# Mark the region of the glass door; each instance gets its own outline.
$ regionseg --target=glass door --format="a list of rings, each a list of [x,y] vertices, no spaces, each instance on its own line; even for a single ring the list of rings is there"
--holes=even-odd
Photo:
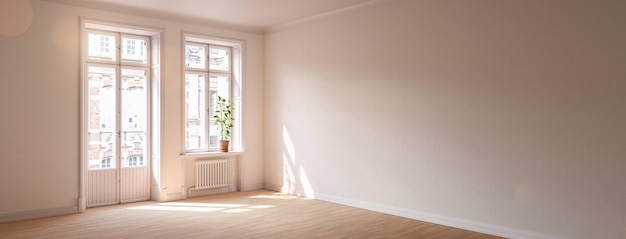
[[[149,170],[147,158],[147,126],[148,108],[147,80],[148,70],[139,68],[122,68],[122,76],[120,93],[121,97],[120,101],[121,113],[120,137],[121,171],[120,200],[122,203],[149,199]]]
[[[114,33],[89,31],[88,36],[89,44],[86,67],[87,135],[86,158],[87,172],[87,207],[99,206],[150,199],[150,177],[148,149],[149,128],[149,96],[148,92],[149,74],[147,47],[148,40],[144,37]]]
[[[104,66],[88,66],[88,104],[88,160],[87,164],[88,170],[88,206],[99,206],[119,203],[118,177],[119,153],[118,127],[117,112],[118,105],[117,104],[117,68]]]

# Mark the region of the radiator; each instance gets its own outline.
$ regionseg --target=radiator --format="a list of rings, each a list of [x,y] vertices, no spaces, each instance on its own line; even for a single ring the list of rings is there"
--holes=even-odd
[[[225,159],[220,159],[216,160],[203,160],[195,162],[195,190],[199,190],[215,188],[224,187],[229,186],[229,160]]]

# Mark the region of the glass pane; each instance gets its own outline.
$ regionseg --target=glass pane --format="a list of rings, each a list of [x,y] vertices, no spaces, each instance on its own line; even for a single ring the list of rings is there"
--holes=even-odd
[[[190,45],[186,45],[185,48],[185,63],[187,68],[204,69],[206,69],[206,48],[201,46]]]
[[[132,63],[148,64],[147,49],[147,42],[142,39],[128,38],[124,37],[122,39],[122,51],[121,56],[123,62]]]
[[[90,60],[94,60],[115,61],[116,59],[116,41],[114,36],[110,35],[99,34],[93,33],[89,33],[88,36],[89,37],[88,42],[89,42],[88,57]]]
[[[207,134],[207,128],[206,99],[206,74],[188,74],[185,75],[185,101],[186,123],[185,121],[186,129],[185,131],[186,135],[186,150],[206,150]]]
[[[88,112],[88,121],[89,125],[88,142],[89,169],[116,168],[114,157],[116,147],[115,136],[116,123],[115,119],[116,111],[116,98],[115,94],[116,82],[116,72],[115,68],[98,67],[88,67]]]
[[[147,71],[134,69],[122,69],[121,94],[121,156],[123,160],[123,166],[145,166],[144,157],[145,159],[147,120]]]
[[[210,48],[209,61],[210,69],[213,70],[225,71],[229,71],[230,63],[230,51],[226,49],[216,48]]]
[[[215,120],[213,117],[214,113],[217,108],[216,102],[219,96],[223,98],[230,99],[230,79],[228,76],[212,75],[210,78],[210,99],[209,112],[210,122],[209,137],[212,139],[210,143],[210,149],[218,149],[218,140],[220,135],[216,125],[215,124]]]

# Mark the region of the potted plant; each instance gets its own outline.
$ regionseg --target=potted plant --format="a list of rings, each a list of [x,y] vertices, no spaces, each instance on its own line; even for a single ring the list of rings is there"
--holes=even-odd
[[[232,115],[234,108],[231,101],[228,99],[218,96],[217,104],[217,108],[213,117],[216,119],[215,123],[217,127],[220,132],[220,142],[219,140],[220,147],[221,152],[228,152],[230,139],[231,135],[231,130],[233,127],[232,121],[233,123],[234,119]]]

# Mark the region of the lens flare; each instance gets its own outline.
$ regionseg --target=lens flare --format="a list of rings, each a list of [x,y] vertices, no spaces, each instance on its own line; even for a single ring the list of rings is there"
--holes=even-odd
[[[0,35],[7,36],[18,36],[24,33],[28,30],[32,23],[33,19],[33,11],[32,6],[29,0],[2,0],[0,3]]]

